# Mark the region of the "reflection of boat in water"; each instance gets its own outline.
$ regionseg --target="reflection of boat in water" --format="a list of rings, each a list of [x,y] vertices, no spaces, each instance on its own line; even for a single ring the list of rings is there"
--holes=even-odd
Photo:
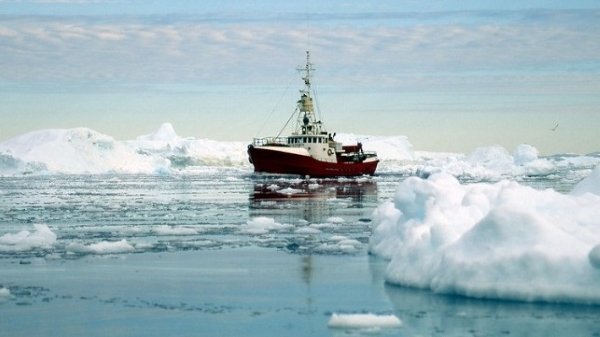
[[[345,146],[334,140],[335,134],[329,134],[323,127],[322,122],[315,117],[313,101],[311,90],[311,74],[313,70],[308,51],[305,68],[299,70],[304,71],[305,88],[301,91],[301,96],[294,114],[298,113],[296,130],[288,137],[279,137],[255,138],[248,148],[249,160],[254,166],[255,172],[262,172],[288,174],[297,174],[305,176],[318,177],[349,176],[373,175],[379,161],[375,152],[364,151],[361,143]]]
[[[355,201],[363,201],[364,197],[369,196],[377,197],[377,186],[375,181],[361,179],[342,181],[330,179],[311,179],[307,180],[301,179],[272,179],[255,182],[253,193],[250,199],[255,201],[268,200],[284,200],[294,199],[325,200],[334,198],[343,199],[349,199]]]
[[[251,216],[263,216],[272,217],[284,223],[290,223],[302,219],[312,223],[319,223],[326,222],[329,217],[341,217],[348,221],[369,222],[373,210],[378,204],[377,182],[366,178],[350,179],[346,178],[336,179],[287,179],[275,177],[266,177],[254,176],[254,187],[249,197],[249,208]]]

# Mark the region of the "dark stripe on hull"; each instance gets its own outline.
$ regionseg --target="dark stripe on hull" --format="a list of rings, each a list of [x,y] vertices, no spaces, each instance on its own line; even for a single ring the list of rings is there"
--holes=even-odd
[[[294,154],[286,152],[269,149],[264,149],[259,147],[249,146],[248,153],[256,172],[261,172],[285,174],[289,174],[308,175],[312,177],[356,176],[365,175],[374,175],[379,160],[361,163],[351,162],[333,163],[318,161],[311,157]]]

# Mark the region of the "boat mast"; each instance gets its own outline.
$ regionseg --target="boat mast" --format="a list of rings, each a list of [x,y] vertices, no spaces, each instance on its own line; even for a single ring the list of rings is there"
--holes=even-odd
[[[298,111],[299,109],[298,121],[302,131],[301,134],[311,134],[316,135],[321,133],[321,122],[316,120],[314,112],[313,98],[311,96],[311,83],[312,73],[315,69],[310,61],[310,52],[306,50],[306,64],[304,68],[298,68],[298,71],[302,72],[305,86],[302,90],[300,90],[301,97],[298,103]]]
[[[304,77],[302,77],[305,83],[305,89],[300,91],[302,92],[300,93],[305,93],[309,95],[310,95],[311,89],[311,83],[310,81],[312,76],[311,71],[315,70],[313,67],[312,63],[310,61],[310,52],[306,50],[306,64],[304,68],[298,68],[299,71],[303,71],[305,72]]]

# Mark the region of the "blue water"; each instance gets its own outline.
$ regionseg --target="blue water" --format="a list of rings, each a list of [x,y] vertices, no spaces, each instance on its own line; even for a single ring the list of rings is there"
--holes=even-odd
[[[0,297],[0,336],[165,336],[373,336],[600,336],[600,307],[474,300],[461,297],[436,295],[426,291],[386,285],[383,277],[387,262],[367,254],[373,209],[383,200],[392,197],[396,185],[403,177],[390,175],[367,179],[311,180],[219,172],[200,176],[57,176],[0,178],[0,236],[25,230],[33,231],[33,223],[45,223],[58,237],[53,247],[0,252],[0,286],[10,290],[10,297]],[[332,313],[361,313],[396,314],[403,323],[400,328],[372,330],[341,330],[328,328],[327,323]],[[107,255],[85,254],[69,249],[72,244],[88,245],[104,241],[124,240],[136,248],[132,253]],[[248,220],[257,217],[269,217],[286,227],[258,235],[241,230]],[[538,188],[571,189],[560,178],[546,179],[538,178],[523,181]],[[335,245],[341,236],[357,242],[353,250]],[[284,194],[274,192],[274,185],[294,193]],[[319,231],[303,232],[307,227]]]

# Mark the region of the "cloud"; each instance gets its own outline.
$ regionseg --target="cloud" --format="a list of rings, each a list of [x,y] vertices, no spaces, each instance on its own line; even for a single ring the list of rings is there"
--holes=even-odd
[[[0,3],[15,4],[27,3],[40,4],[75,4],[79,5],[84,4],[109,3],[114,3],[118,1],[114,0],[0,0]]]
[[[269,82],[283,73],[289,78],[291,64],[301,64],[304,49],[312,50],[318,64],[331,79],[353,77],[380,83],[382,79],[392,81],[406,74],[419,74],[469,72],[511,72],[524,70],[557,69],[572,71],[582,64],[598,72],[599,64],[595,61],[600,53],[600,11],[526,11],[522,12],[473,12],[398,14],[390,13],[324,14],[319,17],[324,23],[302,25],[283,19],[250,22],[232,17],[216,16],[212,23],[207,15],[144,17],[117,16],[108,18],[80,17],[6,16],[0,19],[0,80],[9,82],[28,81],[48,81],[209,82],[213,84]],[[362,25],[366,17],[378,24]],[[343,17],[349,23],[338,23]]]

